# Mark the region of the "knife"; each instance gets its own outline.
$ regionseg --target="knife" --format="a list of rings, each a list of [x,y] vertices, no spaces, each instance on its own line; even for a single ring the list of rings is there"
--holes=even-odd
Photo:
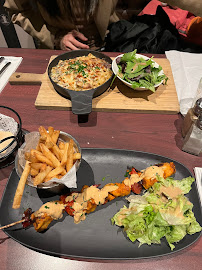
[[[12,62],[7,62],[0,71],[0,77],[2,74],[7,68],[11,63]]]

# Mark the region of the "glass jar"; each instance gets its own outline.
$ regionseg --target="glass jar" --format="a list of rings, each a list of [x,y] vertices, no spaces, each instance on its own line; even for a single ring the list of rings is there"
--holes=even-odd
[[[202,114],[200,114],[198,118],[194,124],[191,127],[185,137],[182,149],[184,151],[195,155],[199,155],[202,149]]]
[[[199,98],[195,103],[193,107],[189,109],[184,119],[182,126],[182,136],[185,137],[188,132],[193,124],[195,124],[197,120],[199,115],[202,114],[202,98]]]

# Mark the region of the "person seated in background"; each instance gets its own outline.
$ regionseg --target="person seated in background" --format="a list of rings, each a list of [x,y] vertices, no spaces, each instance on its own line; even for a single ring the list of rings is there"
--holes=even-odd
[[[4,6],[7,10],[13,23],[19,25],[38,42],[38,48],[69,50],[87,49],[98,50],[102,48],[109,24],[120,20],[121,19],[128,19],[131,15],[136,14],[148,4],[149,0],[130,0],[128,1],[108,0],[36,0],[6,0]],[[183,9],[186,9],[192,12],[197,16],[201,16],[201,0],[195,0],[185,1],[183,0],[168,0],[167,3],[172,5],[176,5]]]
[[[110,23],[118,21],[119,19],[115,12],[115,9],[117,4],[117,0],[50,0],[6,0],[4,6],[7,10],[13,23],[19,25],[28,33],[37,40],[39,41],[39,48],[70,50],[81,49],[86,49],[90,48],[96,50],[102,47],[108,26]]]

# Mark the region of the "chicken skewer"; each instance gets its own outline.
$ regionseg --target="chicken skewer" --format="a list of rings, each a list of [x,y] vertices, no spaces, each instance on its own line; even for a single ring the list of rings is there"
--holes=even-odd
[[[148,188],[154,184],[157,180],[157,174],[165,178],[175,173],[175,167],[172,161],[171,163],[163,163],[153,166],[147,168],[141,172],[134,169],[129,180],[127,177],[122,183],[112,183],[106,184],[102,189],[98,189],[99,185],[94,185],[89,187],[85,185],[80,192],[74,192],[69,195],[62,195],[60,198],[60,203],[63,203],[64,208],[67,214],[74,217],[74,222],[78,223],[86,218],[86,214],[93,212],[97,207],[99,205],[105,204],[110,201],[114,200],[115,198],[129,195],[132,188],[134,192],[134,185],[140,185],[139,181],[142,181],[145,187]],[[50,217],[45,209],[45,213],[40,216],[40,218],[35,218],[34,226],[37,231],[40,231],[47,228],[51,221]]]
[[[131,189],[135,193],[139,194],[139,189],[136,188],[142,185],[139,183],[142,182],[144,187],[147,189],[154,184],[157,180],[156,174],[165,178],[175,173],[175,167],[173,163],[170,163],[164,163],[148,167],[148,168],[142,171],[139,171],[133,168],[130,173],[130,178],[126,177],[121,183],[112,183],[106,184],[102,189],[98,189],[99,185],[87,186],[83,186],[81,192],[74,192],[69,195],[62,195],[58,201],[49,202],[45,204],[37,211],[33,213],[29,210],[27,215],[27,219],[28,225],[32,224],[37,232],[41,232],[48,228],[49,224],[54,220],[60,219],[63,215],[64,210],[69,215],[74,216],[74,222],[78,223],[86,218],[86,214],[93,212],[97,207],[99,205],[105,204],[110,201],[114,200],[115,198],[129,195],[131,193]],[[27,227],[24,222],[26,218],[21,220],[16,223],[15,222],[6,226],[10,227],[21,222],[23,222],[24,227]],[[3,226],[4,229],[8,227]]]

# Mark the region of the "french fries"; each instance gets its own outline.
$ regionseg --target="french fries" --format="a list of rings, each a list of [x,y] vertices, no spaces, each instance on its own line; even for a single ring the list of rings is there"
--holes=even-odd
[[[67,154],[66,171],[68,172],[72,167],[73,165],[73,153],[74,155],[73,150],[73,141],[71,138],[69,144]]]
[[[63,154],[62,158],[61,163],[62,166],[66,164],[67,162],[68,155],[68,151],[69,143],[65,143],[64,145]]]
[[[63,172],[66,173],[65,169],[61,166],[59,166],[49,172],[46,177],[44,182],[46,182],[55,177],[58,175],[59,175]]]
[[[52,167],[48,166],[47,166],[45,170],[41,171],[38,175],[35,176],[34,181],[34,185],[36,186],[42,183],[46,176],[52,171]]]
[[[31,169],[30,162],[28,161],[26,161],[25,167],[18,184],[14,198],[13,203],[13,204],[12,208],[17,209],[20,207],[21,201],[23,194],[26,182]]]
[[[14,199],[13,206],[16,209],[20,207],[21,200],[26,182],[29,175],[32,177],[34,186],[37,186],[43,183],[47,182],[53,178],[61,178],[71,169],[73,165],[77,160],[81,159],[81,153],[77,153],[74,147],[74,142],[71,138],[69,142],[59,140],[60,130],[54,130],[53,126],[48,127],[48,132],[43,126],[39,126],[39,131],[40,137],[36,147],[36,149],[30,149],[30,151],[25,153],[26,164],[18,185]]]
[[[55,168],[59,166],[60,166],[60,162],[54,154],[47,148],[45,144],[40,144],[40,147],[43,154],[48,160],[50,160]]]

